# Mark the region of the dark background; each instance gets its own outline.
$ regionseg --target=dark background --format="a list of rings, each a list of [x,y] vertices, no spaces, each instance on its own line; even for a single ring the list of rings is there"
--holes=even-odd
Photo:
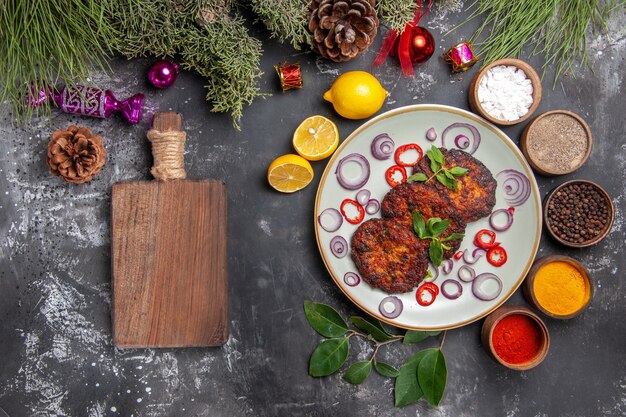
[[[229,116],[210,113],[210,104],[204,102],[203,78],[184,71],[173,87],[161,92],[147,86],[145,73],[152,59],[112,60],[110,78],[96,72],[90,84],[111,89],[121,100],[141,90],[147,97],[146,115],[159,109],[183,112],[188,133],[186,163],[189,178],[214,178],[226,181],[229,201],[230,339],[222,348],[145,350],[118,350],[112,346],[110,314],[110,192],[113,182],[150,178],[151,155],[145,135],[147,123],[131,126],[117,115],[105,121],[53,112],[51,119],[36,119],[23,128],[14,127],[8,103],[1,105],[0,134],[0,408],[10,416],[329,416],[626,416],[626,295],[624,281],[624,201],[626,166],[624,136],[625,16],[612,19],[609,37],[590,33],[588,45],[593,69],[576,67],[575,76],[563,76],[552,90],[552,73],[543,78],[544,96],[537,113],[562,108],[578,113],[589,123],[594,137],[592,154],[586,165],[573,174],[555,178],[537,177],[542,197],[557,185],[573,178],[591,179],[603,186],[615,200],[616,220],[608,239],[594,247],[571,251],[543,235],[538,255],[565,254],[584,262],[592,274],[595,295],[586,313],[569,321],[545,320],[553,340],[548,357],[538,368],[525,372],[509,371],[489,358],[479,342],[482,321],[448,332],[444,349],[448,366],[448,384],[441,406],[434,410],[423,401],[402,409],[393,408],[393,380],[373,374],[362,386],[348,385],[339,374],[317,380],[307,375],[308,357],[321,338],[308,326],[301,307],[304,299],[331,304],[345,316],[359,312],[334,284],[324,267],[313,234],[314,195],[326,161],[314,162],[315,178],[307,188],[292,195],[276,193],[266,183],[266,168],[276,156],[292,152],[291,133],[309,115],[321,114],[337,122],[342,140],[363,122],[341,119],[321,97],[337,75],[349,70],[371,70],[391,94],[381,111],[417,103],[437,103],[468,109],[467,88],[479,65],[462,75],[452,74],[440,56],[446,49],[471,34],[472,24],[448,35],[444,34],[468,15],[465,11],[433,10],[423,21],[437,40],[434,58],[416,69],[416,78],[404,78],[394,58],[375,70],[369,67],[383,39],[380,34],[368,53],[346,64],[329,63],[307,50],[298,52],[269,38],[263,27],[253,26],[253,34],[264,41],[262,90],[273,95],[258,99],[245,110],[240,131],[234,130]],[[108,155],[105,167],[90,184],[76,186],[51,177],[46,166],[46,146],[51,132],[76,122],[103,136]],[[281,94],[273,65],[286,59],[302,63],[305,88]],[[397,366],[418,348],[391,345],[381,356]],[[365,358],[371,351],[365,342],[352,343],[350,360]],[[524,123],[503,130],[517,143]],[[519,290],[506,304],[526,304]],[[543,65],[540,57],[528,60],[538,70]],[[438,340],[428,340],[422,347],[436,346]]]

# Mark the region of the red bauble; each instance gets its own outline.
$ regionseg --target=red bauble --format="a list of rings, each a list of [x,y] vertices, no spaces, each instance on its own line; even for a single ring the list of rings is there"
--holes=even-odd
[[[412,64],[420,64],[427,61],[434,53],[435,43],[433,36],[428,30],[422,27],[417,26],[411,28],[411,45],[410,56]]]

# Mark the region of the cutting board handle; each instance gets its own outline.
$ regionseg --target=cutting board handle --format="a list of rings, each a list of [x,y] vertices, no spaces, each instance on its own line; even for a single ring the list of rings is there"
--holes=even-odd
[[[186,137],[186,133],[183,129],[183,119],[181,114],[177,112],[158,112],[154,114],[152,128],[147,132],[147,136],[151,143],[153,158],[153,166],[150,173],[158,180],[163,180],[182,179],[186,178],[186,174],[184,166],[184,148]]]

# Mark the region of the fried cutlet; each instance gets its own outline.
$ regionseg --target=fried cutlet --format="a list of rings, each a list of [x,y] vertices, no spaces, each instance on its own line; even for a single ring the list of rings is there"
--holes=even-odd
[[[469,170],[465,175],[457,177],[458,190],[451,190],[434,179],[428,183],[441,193],[447,196],[453,208],[462,216],[466,223],[476,221],[490,214],[496,202],[495,193],[497,183],[486,166],[467,152],[457,149],[446,150],[445,148],[440,148],[445,160],[445,168],[449,169],[458,166]],[[433,175],[429,158],[425,157],[414,167],[413,173],[421,172],[429,177]]]
[[[378,288],[388,293],[398,293],[407,292],[418,286],[427,273],[429,260],[428,251],[429,241],[419,239],[407,224],[396,219],[370,219],[359,226],[352,237],[352,248],[351,255],[363,279],[373,287]]]
[[[414,183],[403,183],[391,189],[384,198],[381,204],[382,217],[387,218],[396,218],[407,225],[412,231],[412,213],[416,210],[421,214],[425,222],[430,218],[437,217],[450,220],[450,227],[440,236],[444,238],[453,233],[464,233],[466,224],[463,218],[454,208],[451,204],[446,194],[442,193],[428,183],[416,182]],[[444,251],[443,258],[451,258],[461,245],[462,239],[455,239],[444,243],[452,249]]]

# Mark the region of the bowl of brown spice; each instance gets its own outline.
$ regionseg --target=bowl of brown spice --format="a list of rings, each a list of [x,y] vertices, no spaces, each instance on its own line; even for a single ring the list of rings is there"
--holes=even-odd
[[[564,183],[557,187],[547,195],[544,205],[544,222],[550,235],[559,242],[570,247],[587,247],[598,243],[608,235],[614,222],[615,210],[611,197],[602,187],[593,182],[585,180],[573,180]]]
[[[590,129],[586,122],[577,114],[564,110],[553,110],[541,114],[535,118],[525,127],[520,139],[520,147],[524,155],[534,170],[540,174],[548,176],[562,175],[573,172],[582,166],[588,160],[592,147],[592,137]]]

